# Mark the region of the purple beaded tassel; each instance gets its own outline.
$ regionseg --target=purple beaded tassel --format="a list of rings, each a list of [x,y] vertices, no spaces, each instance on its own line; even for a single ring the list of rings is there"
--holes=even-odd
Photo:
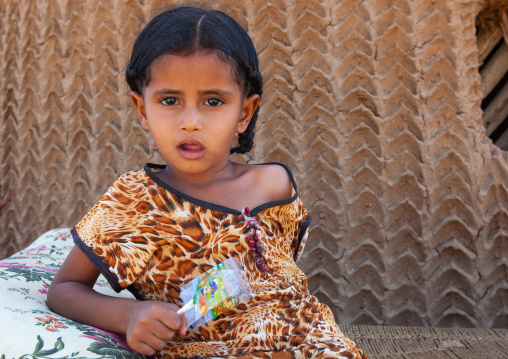
[[[265,250],[262,244],[260,239],[261,235],[261,230],[258,223],[254,218],[250,217],[250,211],[248,207],[245,207],[242,211],[242,215],[247,223],[249,228],[248,237],[249,246],[252,248],[254,255],[256,264],[259,269],[264,272],[268,269],[265,261],[263,257]]]

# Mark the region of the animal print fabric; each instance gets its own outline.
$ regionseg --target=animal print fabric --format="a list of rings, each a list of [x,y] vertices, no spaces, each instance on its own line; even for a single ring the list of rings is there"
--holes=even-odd
[[[251,210],[251,216],[257,220],[261,229],[261,240],[266,250],[264,256],[268,269],[264,273],[256,266],[254,254],[248,244],[247,234],[249,229],[240,211],[192,198],[172,188],[153,175],[165,166],[147,164],[143,170],[129,172],[120,177],[101,199],[76,226],[73,232],[75,242],[105,276],[116,291],[127,288],[139,299],[164,301],[180,305],[179,292],[183,285],[212,267],[230,257],[238,258],[243,267],[255,297],[224,313],[208,323],[189,331],[186,336],[175,336],[157,356],[164,358],[218,357],[289,358],[367,358],[354,342],[343,336],[336,324],[330,309],[308,293],[306,275],[295,265],[295,259],[304,248],[310,218],[300,200],[296,183],[290,171],[293,187],[293,196],[286,200],[271,202]]]

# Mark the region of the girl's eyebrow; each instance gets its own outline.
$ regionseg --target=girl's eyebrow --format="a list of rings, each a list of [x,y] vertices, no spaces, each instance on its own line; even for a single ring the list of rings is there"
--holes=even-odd
[[[162,90],[155,91],[153,94],[153,96],[159,96],[171,94],[175,94],[177,95],[182,94],[182,91],[175,90],[171,89],[160,89]]]
[[[213,89],[209,89],[211,90],[202,91],[202,94],[205,95],[215,95],[227,97],[227,96],[231,96],[233,95],[232,92],[225,90]]]
[[[211,90],[206,90],[200,91],[201,96],[202,95],[214,95],[228,97],[226,96],[231,96],[233,95],[231,91],[216,89],[209,89]],[[179,95],[183,94],[183,91],[170,89],[161,89],[161,90],[154,91],[153,96],[157,97],[165,95]]]

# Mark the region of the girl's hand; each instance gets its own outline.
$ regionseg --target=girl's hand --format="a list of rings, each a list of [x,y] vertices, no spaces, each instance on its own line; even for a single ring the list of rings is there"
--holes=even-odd
[[[145,355],[153,355],[158,350],[163,349],[167,341],[172,339],[177,331],[180,335],[185,335],[187,326],[186,317],[176,313],[179,307],[173,304],[155,301],[140,301],[135,299],[114,297],[101,294],[92,289],[100,273],[95,266],[76,245],[71,251],[50,285],[47,303],[51,310],[76,321],[106,330],[126,335],[128,344],[135,350]]]
[[[166,342],[172,339],[177,331],[182,336],[186,334],[186,317],[176,313],[179,307],[173,304],[155,301],[136,302],[138,303],[130,313],[126,321],[126,334],[127,342],[132,349],[144,355],[154,355],[156,351],[161,350],[166,346]]]

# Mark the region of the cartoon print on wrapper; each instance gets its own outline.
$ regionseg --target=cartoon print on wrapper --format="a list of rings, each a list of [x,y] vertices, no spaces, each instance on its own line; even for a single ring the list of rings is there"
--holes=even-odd
[[[252,291],[244,273],[242,266],[236,258],[230,258],[195,278],[184,286],[181,293],[181,298],[184,305],[179,312],[183,313],[187,316],[188,324],[194,328],[206,323],[220,315],[227,310],[233,308],[241,302],[252,298]]]

